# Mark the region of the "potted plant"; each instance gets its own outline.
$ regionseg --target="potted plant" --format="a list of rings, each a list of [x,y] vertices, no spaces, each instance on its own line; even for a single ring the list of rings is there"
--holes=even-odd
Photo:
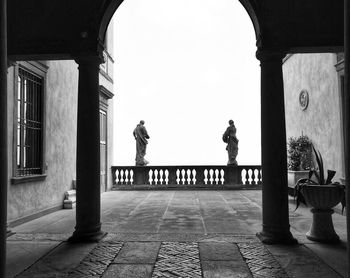
[[[295,137],[290,137],[288,140],[288,182],[289,194],[294,195],[294,189],[296,184],[299,179],[306,178],[308,177],[309,171],[311,168],[311,141],[306,135],[302,135],[297,138]]]
[[[311,211],[313,215],[313,221],[310,230],[306,233],[306,237],[311,240],[320,242],[331,243],[339,241],[339,237],[335,232],[332,220],[333,207],[340,203],[342,204],[342,211],[344,210],[345,204],[345,186],[337,182],[332,183],[332,180],[335,175],[336,171],[328,170],[327,178],[325,178],[322,155],[312,146],[313,151],[315,155],[316,161],[318,166],[318,170],[310,170],[308,178],[300,179],[297,183],[295,188],[296,210],[302,202],[303,203],[312,207]]]

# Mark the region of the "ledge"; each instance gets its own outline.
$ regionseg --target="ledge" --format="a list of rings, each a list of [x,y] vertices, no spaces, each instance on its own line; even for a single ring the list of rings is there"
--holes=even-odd
[[[108,76],[110,75],[102,69],[100,69],[99,73],[107,80],[113,84],[114,82],[112,78],[113,77]]]
[[[41,175],[33,175],[27,176],[15,177],[11,178],[11,184],[18,184],[32,182],[38,181],[42,181],[46,179],[47,175],[45,174]]]

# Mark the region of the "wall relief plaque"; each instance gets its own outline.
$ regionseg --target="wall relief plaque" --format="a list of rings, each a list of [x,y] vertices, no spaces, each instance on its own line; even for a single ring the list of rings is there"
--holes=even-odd
[[[309,95],[307,90],[302,90],[299,95],[299,103],[302,109],[302,110],[306,110],[308,106],[309,102]]]

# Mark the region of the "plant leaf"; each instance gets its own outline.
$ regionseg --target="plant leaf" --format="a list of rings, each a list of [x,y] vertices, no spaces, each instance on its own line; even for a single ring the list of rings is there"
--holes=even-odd
[[[306,202],[304,197],[301,192],[302,188],[306,185],[310,183],[315,183],[315,182],[311,180],[306,178],[302,178],[297,181],[295,188],[294,200],[296,201],[296,207],[294,211],[300,206],[300,203],[302,203],[306,205]]]
[[[317,183],[320,184],[321,184],[319,173],[315,170],[310,171],[313,173],[311,174],[314,174],[317,180]]]
[[[327,175],[327,179],[325,184],[327,184],[327,185],[332,183],[332,180],[336,173],[336,171],[332,170],[327,170],[328,174]]]
[[[316,160],[319,170],[319,183],[321,184],[325,184],[324,177],[324,173],[323,160],[321,155],[319,151],[316,151],[316,150],[313,145],[312,147],[315,154]]]
[[[323,159],[320,152],[318,151],[320,162],[320,166],[319,171],[321,184],[325,184],[324,169]]]
[[[342,209],[342,215],[344,211],[344,209],[346,206],[346,198],[345,191],[346,193],[345,189],[346,187],[344,185],[340,184],[337,185],[342,189],[343,192],[341,201]]]

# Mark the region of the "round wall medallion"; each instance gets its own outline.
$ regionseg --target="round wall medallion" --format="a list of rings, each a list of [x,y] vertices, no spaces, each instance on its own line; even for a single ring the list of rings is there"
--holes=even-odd
[[[306,110],[307,106],[308,108],[309,100],[309,95],[307,91],[308,90],[302,90],[299,95],[299,103],[302,109],[302,110]]]

